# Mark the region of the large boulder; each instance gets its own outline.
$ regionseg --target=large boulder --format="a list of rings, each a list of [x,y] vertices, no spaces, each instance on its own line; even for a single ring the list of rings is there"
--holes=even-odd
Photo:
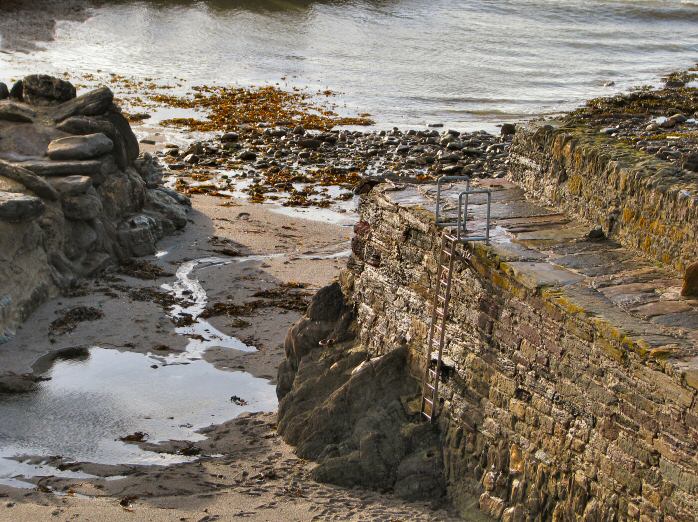
[[[24,78],[22,95],[24,102],[36,105],[47,105],[61,103],[68,101],[76,97],[76,89],[70,82],[46,75],[31,75]]]
[[[339,285],[335,284],[318,291],[305,317],[291,329],[287,343],[295,348],[287,352],[286,368],[296,367],[295,372],[285,372],[281,368],[277,389],[279,396],[278,430],[285,440],[294,445],[299,456],[317,461],[318,465],[313,471],[314,479],[346,487],[362,487],[394,492],[406,499],[438,499],[446,493],[438,434],[432,424],[421,422],[419,410],[419,384],[409,373],[406,347],[397,347],[382,357],[372,358],[355,338],[353,320],[346,324],[347,310],[344,299],[337,296]],[[320,333],[331,336],[319,342]],[[290,384],[281,380],[286,379],[291,376]]]

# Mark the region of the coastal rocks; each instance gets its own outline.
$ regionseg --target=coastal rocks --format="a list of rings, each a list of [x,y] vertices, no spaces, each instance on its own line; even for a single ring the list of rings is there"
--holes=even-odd
[[[30,220],[39,216],[45,211],[45,205],[40,199],[36,197],[22,194],[5,192],[0,192],[0,220],[15,222]]]
[[[23,123],[32,122],[36,116],[35,111],[23,104],[7,100],[0,101],[0,120]]]
[[[49,182],[56,191],[63,196],[72,196],[86,193],[89,188],[92,187],[92,179],[88,176],[77,176],[55,177],[49,178]]]
[[[287,365],[282,365],[277,392],[281,398],[279,410],[279,433],[296,448],[301,457],[316,460],[318,464],[313,473],[315,479],[347,487],[362,487],[394,492],[404,498],[437,500],[446,494],[438,435],[431,425],[419,422],[418,399],[419,385],[407,372],[406,350],[400,347],[384,357],[372,359],[355,339],[353,315],[345,303],[339,285],[335,283],[320,290],[313,299],[306,314],[289,332],[286,343]],[[292,373],[291,387],[287,386],[290,367],[296,368]]]
[[[58,107],[52,116],[56,122],[60,122],[72,116],[92,116],[101,115],[107,112],[112,105],[114,96],[112,91],[107,87],[100,87],[90,92],[66,102]]]
[[[33,192],[38,196],[48,200],[54,201],[58,199],[58,194],[55,189],[44,179],[25,169],[19,166],[11,164],[0,159],[0,176],[13,180],[21,184],[29,190]]]
[[[51,142],[48,147],[48,155],[51,160],[84,160],[97,158],[112,151],[114,147],[113,142],[108,137],[101,133],[78,136],[73,136],[57,139]]]
[[[76,97],[76,89],[72,84],[66,81],[46,75],[31,75],[24,78],[22,84],[23,89],[22,94],[23,100],[27,103],[35,105],[44,105],[60,103],[68,101]]]
[[[9,90],[6,84],[2,82],[0,82],[0,100],[4,100],[8,98],[9,96]]]
[[[0,295],[6,297],[8,303],[0,318],[0,333],[11,333],[41,302],[67,288],[81,278],[88,277],[110,265],[129,258],[154,253],[157,240],[185,226],[189,203],[186,197],[161,189],[162,171],[155,158],[144,156],[138,163],[138,143],[127,121],[113,101],[113,93],[107,88],[100,88],[77,97],[73,86],[62,80],[37,74],[17,83],[10,94],[11,100],[0,101]]]

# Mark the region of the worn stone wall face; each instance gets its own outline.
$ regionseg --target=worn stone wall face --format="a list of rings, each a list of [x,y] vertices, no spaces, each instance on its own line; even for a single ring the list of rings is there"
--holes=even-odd
[[[581,317],[558,290],[529,287],[484,247],[477,247],[472,258],[475,271],[456,259],[445,354],[449,370],[442,386],[445,407],[439,421],[444,434],[443,449],[449,494],[464,513],[476,508],[463,500],[479,494],[479,508],[500,520],[595,520],[693,521],[698,510],[698,409],[694,383],[642,358],[601,321]],[[437,268],[439,234],[432,226],[433,215],[419,207],[398,206],[376,190],[363,199],[350,268],[344,276],[354,300],[362,342],[373,355],[383,354],[407,342],[415,373],[425,365],[432,288]]]
[[[698,174],[675,167],[654,157],[618,143],[611,143],[608,138],[589,128],[564,127],[556,129],[549,125],[522,129],[516,134],[511,151],[511,177],[535,197],[602,227],[606,233],[626,246],[639,250],[666,264],[682,271],[698,257]]]

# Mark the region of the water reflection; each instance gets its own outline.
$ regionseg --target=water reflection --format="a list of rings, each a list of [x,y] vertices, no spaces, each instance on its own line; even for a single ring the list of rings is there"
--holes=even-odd
[[[341,93],[339,109],[351,113],[367,111],[385,127],[418,125],[438,121],[468,130],[501,121],[571,108],[589,97],[656,80],[660,73],[693,64],[698,48],[698,6],[677,1],[650,1],[510,0],[434,1],[402,0],[389,1],[213,0],[196,2],[159,0],[147,2],[101,2],[87,22],[59,22],[55,41],[46,45],[46,50],[27,54],[10,53],[0,65],[0,77],[17,76],[31,72],[93,72],[98,69],[130,76],[155,78],[192,85],[208,83],[226,84],[279,83],[283,86],[328,87]],[[603,87],[611,79],[616,87]]]

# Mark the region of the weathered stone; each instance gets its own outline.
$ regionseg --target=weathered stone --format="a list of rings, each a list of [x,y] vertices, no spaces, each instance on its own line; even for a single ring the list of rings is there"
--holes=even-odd
[[[48,182],[63,196],[71,196],[84,194],[93,186],[92,178],[88,176],[79,176],[56,177],[48,178]]]
[[[114,146],[113,152],[119,169],[123,169],[129,164],[129,159],[126,150],[125,140],[113,124],[108,121],[84,116],[74,116],[67,119],[57,125],[57,129],[71,134],[84,135],[100,133],[104,134],[113,142]]]
[[[23,104],[9,100],[0,101],[0,120],[24,123],[29,123],[33,121],[36,116],[36,112],[29,107]]]
[[[54,188],[45,180],[28,170],[1,160],[0,161],[0,175],[11,179],[23,185],[38,196],[52,201],[58,199],[58,194]]]
[[[112,151],[114,146],[113,141],[101,133],[79,136],[72,136],[53,140],[48,147],[48,155],[53,160],[84,160],[97,158]]]
[[[45,105],[66,102],[76,97],[76,91],[74,86],[70,83],[61,79],[45,75],[31,75],[23,78],[23,98],[25,102],[37,105]]]
[[[176,229],[182,229],[187,223],[186,213],[183,207],[173,198],[165,192],[158,189],[149,189],[146,195],[146,205],[148,209],[154,210],[172,222]]]
[[[12,222],[18,222],[30,220],[39,216],[44,212],[45,206],[43,202],[37,197],[16,193],[0,192],[0,220]]]
[[[687,268],[684,275],[683,286],[682,285],[681,295],[685,297],[698,297],[698,262],[695,262],[690,265]]]
[[[91,160],[81,161],[75,160],[73,161],[32,161],[17,163],[16,165],[28,170],[40,176],[44,176],[48,177],[53,176],[84,175],[97,175],[101,173],[103,161]]]
[[[64,103],[58,106],[53,113],[53,117],[56,122],[60,122],[72,116],[76,116],[80,115],[87,116],[92,116],[105,114],[111,107],[113,103],[113,92],[107,87],[101,87]]]
[[[143,256],[155,253],[155,244],[158,238],[158,230],[157,222],[151,217],[143,215],[137,215],[124,222],[117,231],[119,242],[125,252],[125,256]]]
[[[128,163],[135,161],[139,154],[140,150],[138,141],[129,124],[127,119],[119,112],[115,111],[109,111],[104,117],[117,131],[123,140],[126,155]]]
[[[79,195],[64,197],[62,201],[63,211],[67,219],[74,220],[90,220],[99,216],[102,210],[102,204],[100,199],[94,191]]]
[[[0,100],[4,100],[8,98],[9,98],[9,90],[6,84],[2,82],[0,82]]]
[[[146,183],[149,188],[155,188],[161,185],[164,172],[162,167],[156,158],[149,153],[144,153],[139,156],[135,162],[135,168]]]

